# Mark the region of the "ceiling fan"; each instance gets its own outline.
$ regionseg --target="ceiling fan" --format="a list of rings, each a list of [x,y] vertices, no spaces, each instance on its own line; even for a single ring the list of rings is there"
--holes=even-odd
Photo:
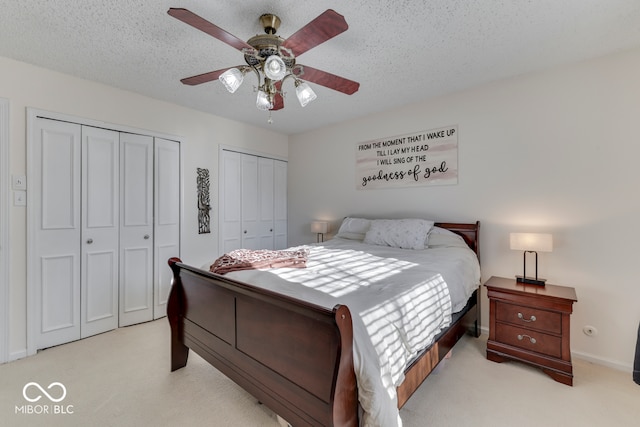
[[[265,14],[258,18],[264,28],[265,34],[257,35],[251,38],[246,42],[188,10],[183,8],[170,8],[167,14],[204,32],[241,51],[244,55],[246,65],[239,65],[205,73],[182,79],[182,84],[197,85],[219,79],[232,94],[242,83],[244,75],[253,71],[258,77],[257,97],[256,104],[258,109],[269,111],[281,110],[284,106],[282,83],[287,79],[293,79],[297,97],[303,107],[317,97],[307,82],[311,82],[350,95],[359,90],[359,83],[318,69],[296,63],[297,57],[314,47],[334,37],[347,30],[348,26],[343,16],[330,9],[320,15],[286,39],[276,35],[281,20],[274,14]]]

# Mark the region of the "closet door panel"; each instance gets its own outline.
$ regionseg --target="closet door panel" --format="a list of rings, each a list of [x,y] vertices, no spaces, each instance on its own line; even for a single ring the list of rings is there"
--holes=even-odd
[[[30,208],[34,213],[33,254],[28,271],[29,285],[33,291],[33,331],[36,348],[44,348],[79,339],[80,335],[80,211],[80,189],[81,129],[79,125],[38,118],[35,122],[34,137],[30,163],[32,174],[29,178],[29,191],[36,195]]]
[[[219,254],[227,253],[242,246],[242,201],[241,192],[242,170],[242,154],[224,150],[221,151],[220,168],[220,184],[219,188],[220,198],[220,233]]]
[[[180,179],[180,143],[159,138],[155,138],[154,179],[155,184],[154,199],[155,220],[154,247],[154,319],[166,316],[166,306],[171,286],[172,274],[167,262],[170,257],[180,257],[180,208],[181,204]]]
[[[82,258],[81,281],[81,338],[114,329],[118,326],[118,300],[119,196],[119,132],[84,126],[82,130],[82,229],[81,244]]]
[[[288,247],[287,217],[287,162],[275,160],[274,163],[274,248],[280,250]]]
[[[259,216],[258,221],[259,249],[274,249],[274,159],[258,158],[258,208]]]
[[[241,248],[248,249],[260,249],[258,230],[259,213],[258,208],[258,158],[255,156],[242,154],[242,158],[241,195],[242,229],[242,243]]]
[[[120,288],[119,305],[119,326],[126,326],[154,319],[153,317],[153,138],[148,136],[120,133],[120,271],[119,284]]]

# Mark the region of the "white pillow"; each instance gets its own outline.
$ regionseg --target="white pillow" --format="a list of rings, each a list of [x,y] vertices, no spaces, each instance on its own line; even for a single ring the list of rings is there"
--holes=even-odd
[[[439,229],[438,227],[434,227],[429,234],[427,241],[428,248],[441,247],[461,247],[468,248],[467,244],[461,236],[448,230],[444,229]],[[436,231],[438,230],[442,230],[444,232]]]
[[[356,218],[346,217],[343,221],[335,237],[361,241],[364,239],[366,232],[370,229],[371,220],[362,218]]]
[[[406,249],[412,249],[416,250],[425,249],[425,245],[428,233],[434,225],[433,221],[418,219],[403,219],[399,220],[372,220],[371,225],[364,238],[364,243],[383,246],[388,246]]]

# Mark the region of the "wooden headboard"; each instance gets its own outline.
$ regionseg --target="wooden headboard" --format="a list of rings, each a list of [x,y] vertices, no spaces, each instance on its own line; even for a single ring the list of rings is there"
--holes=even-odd
[[[467,244],[476,254],[480,261],[479,246],[479,234],[480,222],[476,221],[475,223],[452,223],[436,222],[435,225],[436,226],[449,230],[461,236]]]

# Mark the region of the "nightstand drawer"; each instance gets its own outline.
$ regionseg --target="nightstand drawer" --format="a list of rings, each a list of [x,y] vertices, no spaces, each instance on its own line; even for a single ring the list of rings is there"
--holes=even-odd
[[[562,354],[562,338],[550,335],[524,328],[501,323],[496,323],[496,341],[501,342],[516,347],[540,353],[557,358],[561,358]]]
[[[561,313],[538,309],[520,305],[505,303],[501,301],[496,301],[496,321],[505,322],[524,327],[555,334],[561,334],[562,321],[562,317]]]

